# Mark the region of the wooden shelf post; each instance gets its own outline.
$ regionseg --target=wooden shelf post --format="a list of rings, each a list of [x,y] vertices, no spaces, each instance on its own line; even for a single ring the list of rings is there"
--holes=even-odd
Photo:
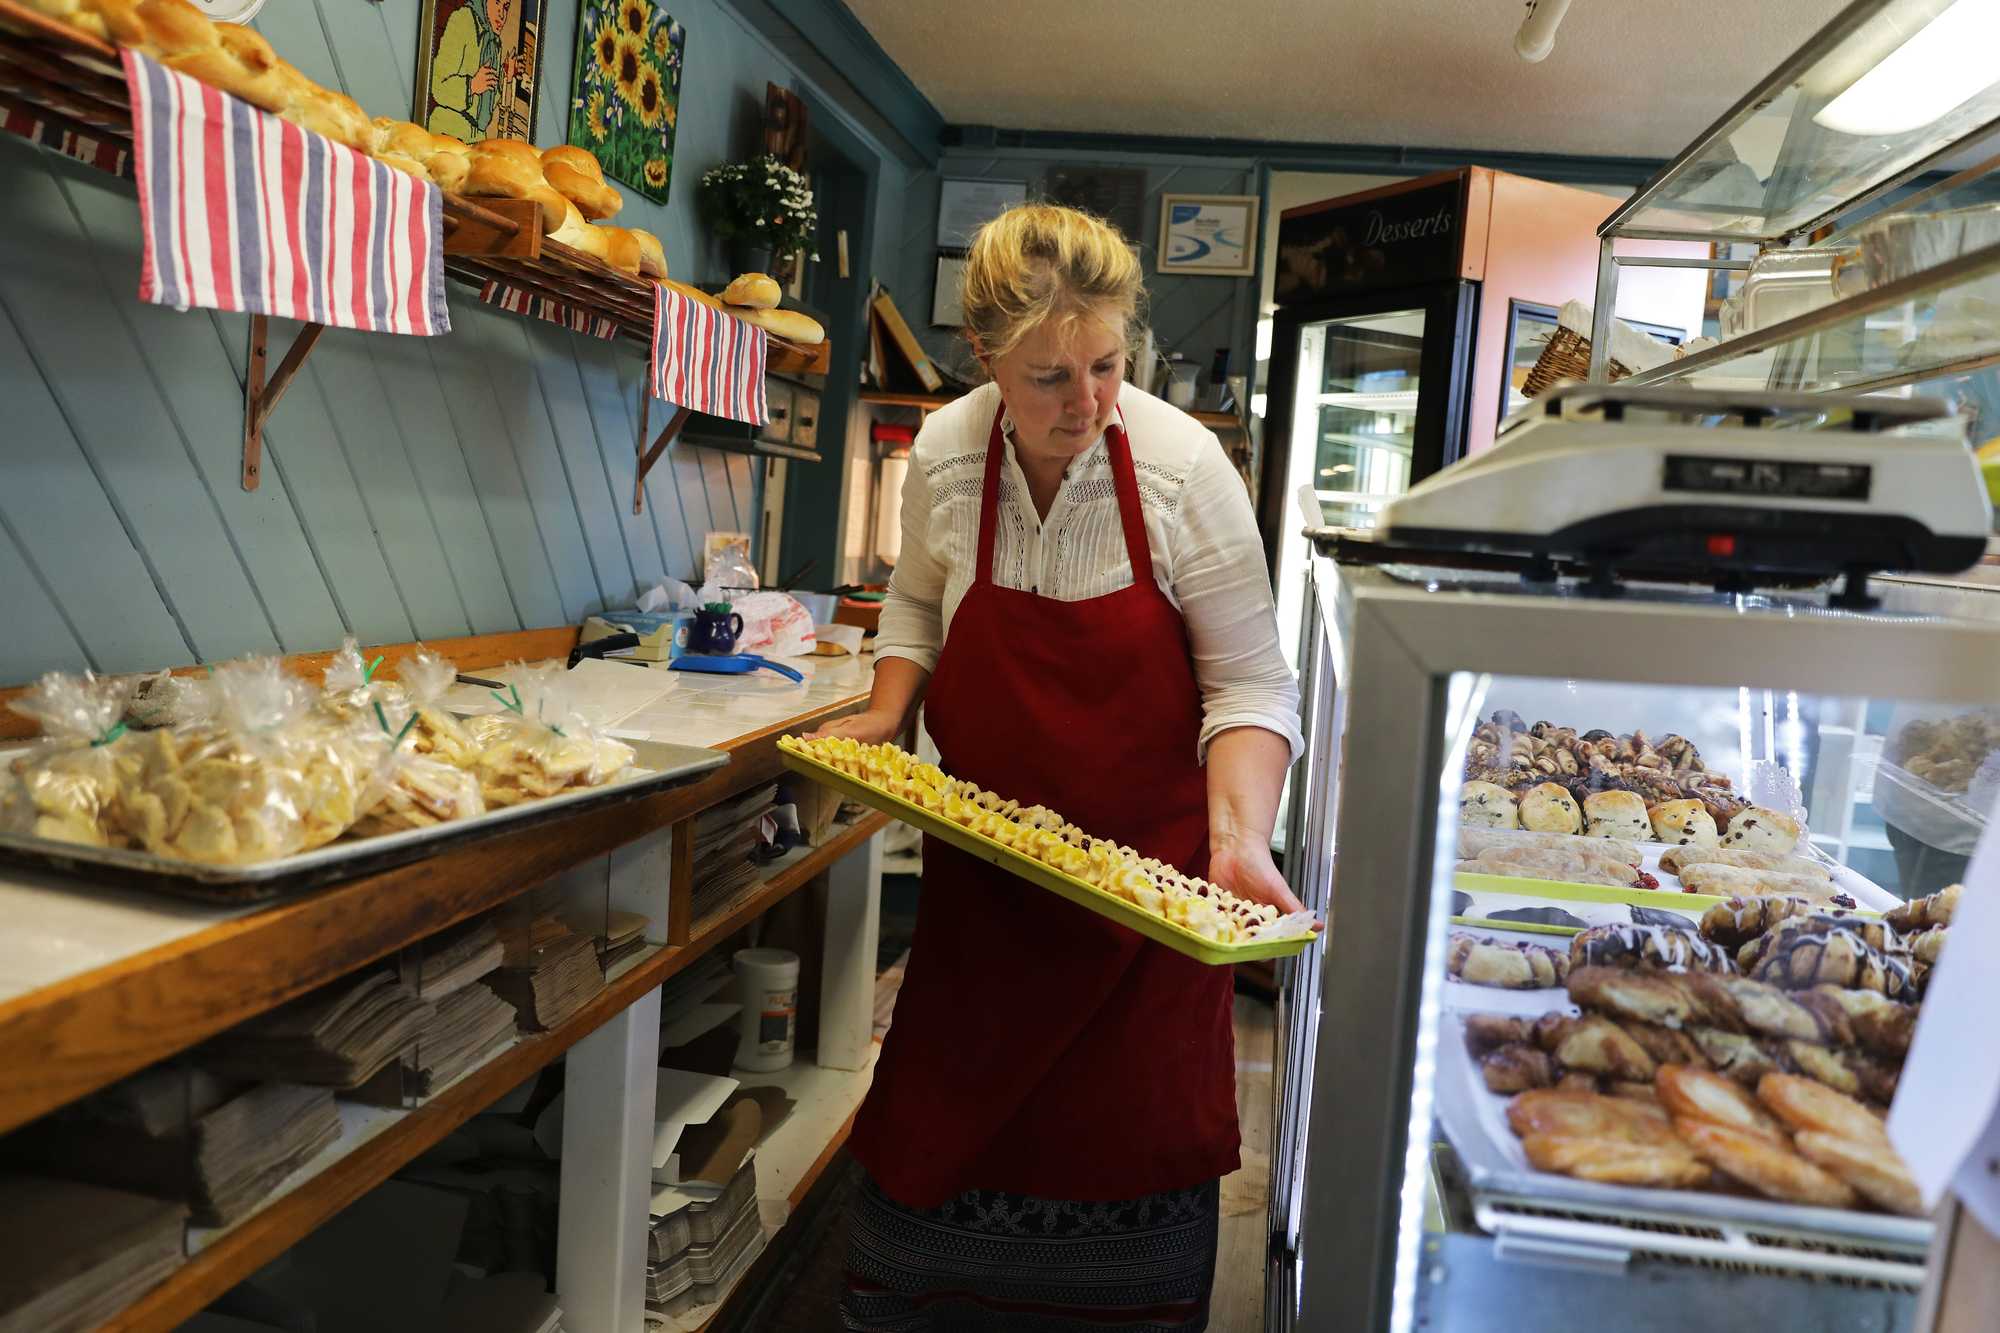
[[[268,316],[257,314],[250,317],[245,397],[244,435],[241,485],[246,492],[258,489],[261,475],[262,433],[269,418],[326,328],[324,324],[310,323],[304,324],[275,370],[266,381]]]
[[[563,1306],[564,1326],[575,1333],[629,1333],[644,1326],[661,993],[657,985],[573,1046],[567,1058],[558,1213],[557,1292]]]
[[[645,479],[666,449],[680,433],[691,414],[691,408],[677,405],[674,415],[648,448],[645,436],[649,428],[649,407],[652,396],[649,383],[642,382],[640,390],[641,400],[640,428],[637,443],[637,461],[632,511],[635,516],[643,514]]]

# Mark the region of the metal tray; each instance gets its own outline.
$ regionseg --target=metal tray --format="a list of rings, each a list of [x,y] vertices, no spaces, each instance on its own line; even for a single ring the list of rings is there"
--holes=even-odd
[[[690,781],[729,763],[725,751],[648,740],[627,740],[635,753],[635,765],[610,783],[490,811],[478,817],[374,837],[336,841],[304,853],[242,866],[204,865],[136,850],[95,847],[0,832],[0,860],[24,863],[130,887],[211,902],[248,903],[392,868],[498,832],[507,832],[605,806],[623,804]]]
[[[1297,955],[1312,945],[1315,935],[1233,945],[1216,943],[976,833],[801,753],[780,747],[780,758],[788,768],[886,813],[1006,871],[1203,963],[1220,965]]]
[[[1435,1092],[1435,1115],[1464,1166],[1476,1202],[1504,1203],[1591,1217],[1630,1233],[1627,1244],[1644,1250],[1648,1224],[1679,1225],[1698,1234],[1676,1240],[1682,1250],[1692,1246],[1704,1257],[1727,1263],[1743,1262],[1743,1232],[1756,1232],[1758,1263],[1804,1271],[1823,1254],[1806,1259],[1819,1246],[1863,1247],[1909,1257],[1908,1269],[1894,1274],[1870,1273],[1879,1280],[1919,1282],[1933,1229],[1931,1221],[1879,1213],[1805,1206],[1730,1194],[1609,1185],[1536,1170],[1529,1163],[1503,1117],[1507,1097],[1488,1092],[1464,1043],[1464,1012],[1575,1012],[1564,991],[1506,992],[1453,983],[1441,1016]],[[1785,1261],[1788,1249],[1801,1255],[1797,1264]],[[1703,1234],[1713,1243],[1702,1249]]]

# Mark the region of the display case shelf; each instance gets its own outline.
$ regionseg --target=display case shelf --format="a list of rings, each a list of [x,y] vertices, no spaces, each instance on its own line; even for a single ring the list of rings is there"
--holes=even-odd
[[[1815,391],[1886,389],[1992,366],[2000,356],[2000,244],[1965,253],[1949,262],[1629,377],[1630,385],[1677,383],[1706,388],[1743,387]]]

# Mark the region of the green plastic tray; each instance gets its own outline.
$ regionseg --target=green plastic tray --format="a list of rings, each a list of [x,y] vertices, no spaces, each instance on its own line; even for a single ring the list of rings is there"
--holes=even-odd
[[[970,830],[798,752],[781,748],[779,752],[785,766],[867,805],[891,815],[966,852],[1185,955],[1214,966],[1297,955],[1313,944],[1314,935],[1234,945],[1218,944]]]

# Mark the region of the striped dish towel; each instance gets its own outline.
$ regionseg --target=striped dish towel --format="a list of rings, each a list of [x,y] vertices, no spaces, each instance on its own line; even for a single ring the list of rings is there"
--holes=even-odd
[[[534,316],[562,326],[574,331],[609,340],[618,337],[619,327],[616,321],[495,280],[487,280],[480,290],[480,300],[515,313]]]
[[[130,174],[129,154],[125,145],[110,137],[97,138],[62,127],[35,114],[30,108],[8,100],[0,106],[0,129],[63,154],[109,173],[122,176]]]
[[[765,376],[769,346],[766,331],[656,283],[651,379],[653,395],[681,407],[762,426],[768,422]]]
[[[140,298],[179,309],[200,306],[370,331],[431,335],[449,332],[442,257],[442,194],[436,187],[277,118],[127,49],[122,53],[131,101],[135,163],[143,237]]]

